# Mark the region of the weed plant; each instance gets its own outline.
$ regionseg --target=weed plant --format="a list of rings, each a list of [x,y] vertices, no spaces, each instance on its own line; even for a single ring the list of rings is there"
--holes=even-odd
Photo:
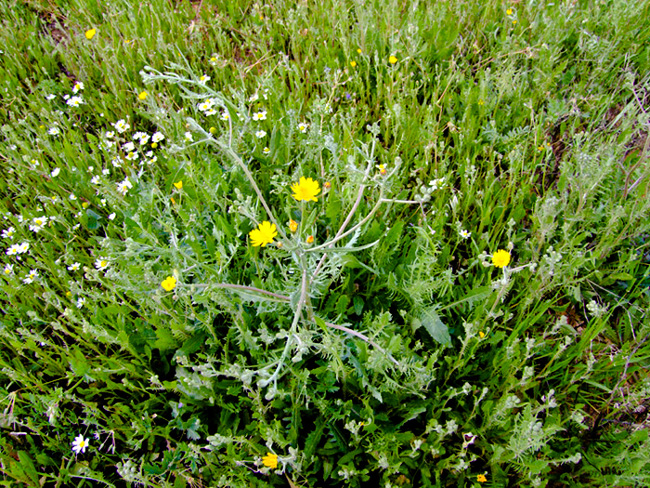
[[[0,464],[1,486],[146,486],[150,487],[353,486],[648,486],[650,482],[649,398],[650,270],[650,8],[646,1],[407,2],[169,1],[133,2],[32,1],[2,3],[1,178]]]

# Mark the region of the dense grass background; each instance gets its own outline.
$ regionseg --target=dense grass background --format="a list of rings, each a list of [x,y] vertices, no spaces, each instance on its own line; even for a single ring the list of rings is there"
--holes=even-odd
[[[625,1],[431,2],[327,0],[320,2],[100,2],[27,0],[0,4],[3,27],[0,77],[2,256],[0,339],[0,469],[2,486],[647,486],[650,482],[649,402],[650,198],[650,3]],[[282,246],[253,247],[247,234],[272,215],[277,219]],[[323,189],[316,202],[296,203],[289,188],[303,176],[315,179]],[[490,259],[498,249],[509,250],[513,261],[501,270]],[[81,434],[90,442],[84,453],[73,453],[72,441]],[[276,469],[263,465],[267,452],[279,456]],[[214,102],[214,116],[198,107],[210,97]],[[169,275],[178,281],[170,292],[160,286]],[[295,234],[288,229],[290,219],[301,224]]]

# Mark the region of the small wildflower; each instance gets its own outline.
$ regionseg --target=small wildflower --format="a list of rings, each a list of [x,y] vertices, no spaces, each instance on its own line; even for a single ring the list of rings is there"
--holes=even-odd
[[[56,127],[51,127],[47,131],[49,135],[55,136],[59,134],[60,134],[60,129]]]
[[[130,125],[127,123],[122,118],[115,123],[113,125],[117,131],[118,133],[122,133],[129,129]]]
[[[202,84],[204,84],[211,79],[210,77],[204,74],[205,75],[200,76],[199,78],[199,82]]]
[[[146,91],[143,91],[138,94],[138,98],[141,100],[145,100],[147,98],[148,94]]]
[[[264,247],[268,244],[272,243],[274,238],[277,234],[276,226],[267,221],[264,221],[258,225],[258,229],[254,229],[248,234],[251,240],[251,244],[255,247],[259,246]]]
[[[164,290],[169,291],[173,290],[176,286],[177,282],[176,278],[172,276],[168,276],[166,279],[161,282],[161,286]]]
[[[387,174],[387,171],[384,164],[377,165],[381,175],[384,176]]]
[[[82,434],[79,434],[74,440],[72,444],[72,450],[75,454],[84,453],[89,444],[89,440],[84,438]]]
[[[479,331],[479,336],[482,340],[485,336],[485,333],[483,331]]]
[[[11,264],[6,264],[4,268],[4,274],[7,275],[12,275],[14,272],[14,266]]]
[[[487,479],[485,475],[481,474],[480,474],[478,475],[477,476],[477,481],[481,483],[483,483],[487,482]]]
[[[263,152],[263,154],[268,155],[270,152],[270,148],[266,147],[264,147]]]
[[[76,201],[77,199],[76,195],[72,194],[70,194],[68,198],[72,201]]]
[[[161,132],[157,131],[159,132],[155,132],[152,137],[152,141],[155,143],[157,143],[163,140],[164,140],[165,137]]]
[[[308,244],[312,244],[314,241],[314,237],[315,236],[311,235],[306,238],[306,243]]]
[[[331,189],[331,183],[329,181],[325,181],[327,182],[324,182],[323,187],[324,191],[327,191]]]
[[[79,309],[83,308],[84,305],[86,301],[85,297],[80,297],[77,299],[76,306]]]
[[[275,454],[268,452],[267,453],[262,459],[263,465],[272,469],[276,469],[278,465],[278,456]]]
[[[256,137],[262,139],[260,138],[264,138],[267,134],[264,130],[260,130],[255,133],[255,135]]]
[[[362,53],[362,49],[360,48],[358,48],[357,51],[358,54],[361,54]]]
[[[492,262],[495,267],[502,268],[506,266],[510,263],[511,257],[510,253],[505,250],[498,250],[492,257]]]
[[[13,239],[13,237],[15,233],[15,228],[12,226],[8,228],[3,230],[2,233],[2,237],[5,238]]]
[[[298,227],[298,223],[292,219],[289,222],[289,228],[292,233],[294,233],[297,231]]]
[[[214,135],[215,133],[216,135],[217,131],[216,127],[212,126],[209,130],[210,134]]]
[[[56,95],[52,94],[50,94],[45,96],[46,100],[50,101],[56,98]]]
[[[265,120],[266,120],[267,116],[267,111],[260,111],[258,112],[253,114],[252,118],[256,121]]]
[[[310,178],[301,177],[298,183],[291,186],[291,190],[294,192],[293,196],[296,200],[301,201],[317,201],[317,195],[321,192],[318,182]]]
[[[478,101],[478,105],[481,106],[483,106],[485,103],[483,99],[479,99]]]
[[[396,64],[398,60],[394,55],[391,55],[389,58],[390,65],[391,64]]]
[[[116,215],[116,213],[112,213],[108,215],[108,221],[109,219],[111,221],[115,219]]]
[[[129,152],[126,157],[127,160],[132,161],[130,160],[135,160],[139,158],[139,154],[137,152],[133,151],[134,152]]]
[[[41,216],[43,217],[39,217],[32,219],[33,224],[29,225],[29,229],[36,233],[43,229],[46,224],[48,219],[46,216]]]
[[[192,133],[188,131],[184,133],[184,138],[185,142],[193,142],[193,137]]]
[[[73,94],[75,94],[84,89],[84,85],[83,82],[76,82],[73,86],[72,90]]]
[[[357,64],[356,61],[352,61],[351,60],[350,65],[352,68],[356,67]]]
[[[183,184],[182,180],[177,181],[179,182],[174,182],[173,184],[176,189],[181,190],[183,188]]]
[[[60,171],[60,169],[59,167],[55,167],[50,174],[51,177],[53,178],[59,175]]]
[[[70,271],[77,271],[80,267],[80,263],[78,262],[76,262],[67,267],[67,269]]]
[[[104,258],[98,258],[95,262],[94,264],[96,268],[97,269],[101,271],[101,270],[105,270],[109,265],[109,262]]]
[[[90,40],[94,37],[96,33],[96,29],[92,28],[94,29],[87,30],[85,33],[85,37],[89,40]]]
[[[22,280],[24,284],[29,284],[33,282],[39,275],[38,271],[34,269],[32,269],[26,276],[23,280]]]
[[[126,195],[128,191],[132,188],[132,183],[130,182],[128,177],[121,182],[117,184],[117,191],[123,195]]]
[[[459,236],[464,239],[468,239],[471,235],[471,232],[463,229],[459,231]]]
[[[221,115],[220,119],[226,121],[230,119],[230,116],[228,111],[227,110],[223,110],[221,114]]]
[[[72,107],[77,107],[84,103],[82,98],[79,96],[74,96],[69,98],[66,102],[66,104]]]
[[[298,125],[298,128],[301,133],[306,133],[308,129],[309,126],[310,125],[304,122],[303,122]]]
[[[513,10],[512,8],[508,8],[506,11],[506,15],[510,16],[513,15]]]

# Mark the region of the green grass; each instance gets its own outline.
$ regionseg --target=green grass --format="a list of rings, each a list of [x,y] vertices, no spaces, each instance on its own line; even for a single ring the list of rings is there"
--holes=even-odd
[[[149,486],[153,487],[348,486],[647,486],[650,482],[648,419],[650,348],[650,163],[650,4],[646,2],[349,2],[97,2],[35,0],[0,4],[3,27],[0,81],[2,255],[0,293],[0,486]],[[319,182],[317,201],[296,201],[291,188],[302,176]],[[249,234],[263,222],[275,223],[277,235],[265,247],[253,247]],[[494,266],[493,255],[506,249],[512,259],[505,268]],[[83,453],[73,451],[73,441],[81,435],[88,444]],[[277,467],[264,466],[267,453],[277,454]],[[211,98],[213,116],[199,106]]]

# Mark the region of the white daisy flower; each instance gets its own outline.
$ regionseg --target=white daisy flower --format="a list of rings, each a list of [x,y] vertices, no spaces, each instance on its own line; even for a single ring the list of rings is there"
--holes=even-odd
[[[96,260],[94,264],[97,270],[105,270],[109,265],[109,261],[104,258],[101,257]]]
[[[7,275],[13,275],[14,271],[14,266],[11,264],[6,264],[4,268],[4,274]]]
[[[79,310],[80,309],[83,307],[86,301],[85,297],[80,297],[77,299],[76,306]]]
[[[76,262],[67,267],[67,269],[71,271],[75,271],[79,269],[80,267],[80,263],[78,262]]]
[[[46,100],[50,101],[51,100],[52,100],[57,97],[56,96],[55,94],[50,94],[45,96]]]
[[[55,136],[59,134],[60,133],[60,129],[56,127],[52,127],[48,129],[48,134]]]
[[[130,182],[128,177],[126,177],[123,181],[117,184],[117,191],[123,195],[126,195],[128,191],[132,188],[132,183]]]
[[[222,120],[226,121],[230,119],[229,111],[225,110],[221,113],[221,120]]]
[[[3,230],[1,235],[2,235],[3,238],[6,238],[13,239],[13,237],[15,233],[15,228],[12,226],[8,228]]]
[[[261,139],[262,138],[266,136],[267,134],[264,130],[260,130],[255,133],[256,137]]]
[[[32,269],[22,280],[24,284],[28,284],[32,283],[35,279],[39,277],[39,274],[37,270],[33,269]]]
[[[44,227],[47,223],[48,219],[45,215],[41,217],[37,217],[33,219],[32,220],[33,224],[29,225],[29,229],[36,233],[43,229]]]
[[[134,160],[138,159],[139,155],[138,153],[134,151],[135,152],[129,152],[126,157],[127,160]]]
[[[252,118],[257,121],[262,120],[266,120],[267,116],[267,111],[260,111],[253,114]]]
[[[464,239],[468,239],[471,235],[471,232],[463,229],[459,231],[459,236]]]
[[[193,140],[193,136],[191,132],[185,132],[184,134],[184,138],[186,142],[192,142]]]
[[[306,133],[308,129],[309,125],[309,124],[303,122],[298,125],[298,128],[301,133]]]
[[[122,118],[112,125],[114,126],[118,133],[122,133],[126,131],[130,128],[130,125],[127,123]]]
[[[72,90],[73,94],[75,94],[84,89],[84,85],[83,82],[76,82],[74,85]]]
[[[19,254],[23,254],[27,252],[29,248],[29,244],[28,242],[24,242],[19,245],[18,246],[17,251]]]
[[[78,96],[74,96],[69,98],[66,102],[66,104],[72,107],[77,107],[84,103],[82,97]]]
[[[105,138],[110,139],[114,137],[115,133],[114,131],[108,131],[106,132],[105,133]]]
[[[133,142],[128,142],[123,145],[122,148],[126,153],[131,152],[135,150],[135,146]]]
[[[74,440],[72,444],[72,450],[75,454],[84,453],[89,444],[89,440],[84,438],[82,434],[79,434]]]
[[[51,177],[53,178],[59,175],[60,171],[60,169],[59,167],[55,167],[50,174]]]
[[[211,79],[210,77],[204,74],[205,75],[200,76],[199,81],[202,84],[204,84]]]
[[[97,175],[96,175],[90,180],[92,184],[97,185],[100,183],[100,177]]]
[[[162,133],[158,131],[159,132],[155,132],[152,137],[152,141],[155,143],[157,143],[165,139],[165,137]]]

